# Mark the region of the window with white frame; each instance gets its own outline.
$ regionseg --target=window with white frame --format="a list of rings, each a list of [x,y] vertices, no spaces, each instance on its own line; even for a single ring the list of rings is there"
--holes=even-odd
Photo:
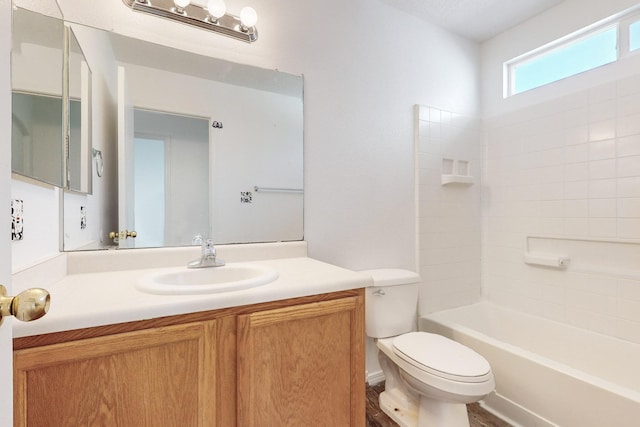
[[[508,97],[546,85],[614,62],[634,51],[640,49],[640,18],[637,14],[638,8],[633,9],[614,16],[506,62],[504,67],[505,89],[504,96]]]
[[[629,51],[634,51],[640,48],[640,20],[636,20],[629,25]]]

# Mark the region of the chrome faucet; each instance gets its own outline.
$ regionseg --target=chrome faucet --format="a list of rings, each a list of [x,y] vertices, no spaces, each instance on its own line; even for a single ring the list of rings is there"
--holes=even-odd
[[[203,242],[202,247],[202,251],[201,256],[199,259],[192,261],[188,263],[188,268],[195,268],[216,267],[225,266],[225,261],[216,259],[216,250],[214,246],[213,240],[208,239]]]

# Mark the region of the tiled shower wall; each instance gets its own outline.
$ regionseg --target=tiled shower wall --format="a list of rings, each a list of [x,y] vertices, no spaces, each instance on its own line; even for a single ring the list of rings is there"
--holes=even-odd
[[[640,254],[640,75],[604,85],[488,120],[484,123],[485,137],[483,174],[483,296],[501,305],[640,343],[640,265],[636,254]],[[561,270],[527,265],[522,261],[526,236],[551,236],[561,238],[548,240],[546,251],[564,250],[568,241],[583,255],[566,253],[572,259],[567,269]]]
[[[481,165],[481,132],[478,120],[440,109],[421,106],[415,106],[416,138],[417,201],[418,211],[417,218],[419,271],[422,281],[420,292],[419,313],[426,313],[477,302],[480,298],[481,205],[480,201],[481,187],[480,183]],[[469,165],[469,174],[476,181],[469,184],[442,184],[442,175],[454,160]]]

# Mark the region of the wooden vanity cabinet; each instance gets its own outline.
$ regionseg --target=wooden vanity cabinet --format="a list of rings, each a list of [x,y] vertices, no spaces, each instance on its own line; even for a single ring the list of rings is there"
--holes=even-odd
[[[14,357],[14,404],[15,426],[49,426],[53,427],[76,426],[206,426],[215,416],[214,408],[207,404],[215,397],[215,364],[210,363],[216,353],[213,338],[215,330],[215,321],[210,321],[151,329],[74,341],[17,351]]]
[[[32,337],[14,339],[14,427],[55,426],[181,427],[238,426],[365,426],[364,294],[361,289],[273,302]]]
[[[271,426],[350,426],[363,425],[365,414],[365,398],[359,391],[365,383],[362,361],[364,352],[363,313],[358,298],[351,297],[342,299],[256,312],[238,316],[237,376],[238,380],[238,425],[248,427]]]

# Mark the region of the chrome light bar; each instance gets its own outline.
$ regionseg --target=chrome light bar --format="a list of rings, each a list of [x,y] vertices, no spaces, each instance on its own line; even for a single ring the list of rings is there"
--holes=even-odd
[[[214,32],[249,43],[256,41],[258,37],[257,29],[253,26],[245,26],[237,16],[226,14],[218,18],[212,17],[209,13],[207,9],[197,4],[188,4],[184,7],[180,7],[175,4],[173,0],[122,0],[125,4],[135,11],[148,13],[157,16],[173,20]]]

